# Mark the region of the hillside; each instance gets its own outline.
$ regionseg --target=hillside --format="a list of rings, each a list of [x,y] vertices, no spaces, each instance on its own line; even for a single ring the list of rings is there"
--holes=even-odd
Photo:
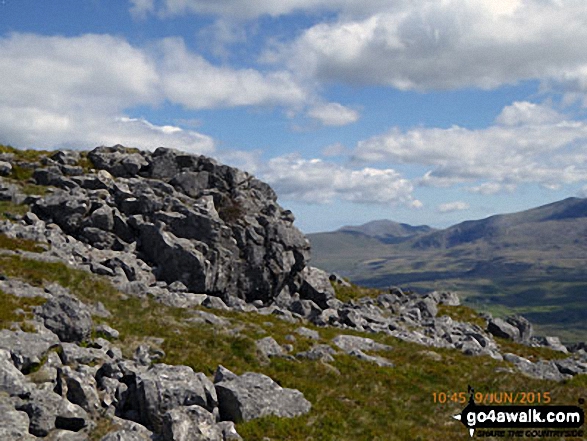
[[[467,436],[467,428],[453,418],[469,401],[468,386],[473,386],[478,404],[493,396],[522,396],[529,391],[558,405],[575,405],[587,387],[587,357],[584,344],[564,346],[556,337],[535,337],[532,324],[522,317],[493,318],[461,305],[457,295],[449,291],[418,293],[360,288],[309,265],[309,244],[293,224],[293,214],[280,207],[270,187],[246,173],[206,158],[168,149],[147,152],[118,146],[97,148],[89,152],[39,152],[0,147],[0,371],[0,440],[5,441],[87,441],[370,440],[458,439]],[[584,434],[577,432],[565,439],[581,439]]]
[[[486,219],[464,222],[442,230],[419,234],[397,243],[386,243],[367,234],[359,237],[344,230],[309,235],[313,252],[312,263],[350,278],[362,284],[378,287],[393,285],[410,286],[419,289],[453,289],[459,291],[470,305],[496,313],[517,312],[526,314],[546,332],[556,331],[571,341],[587,339],[587,328],[582,312],[587,306],[587,275],[584,271],[584,259],[587,254],[587,199],[571,198],[565,200],[517,213],[493,216]]]

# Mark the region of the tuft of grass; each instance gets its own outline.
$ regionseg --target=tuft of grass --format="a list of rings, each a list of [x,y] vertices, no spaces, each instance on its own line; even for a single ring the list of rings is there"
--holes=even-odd
[[[18,205],[13,203],[9,201],[0,201],[0,220],[11,220],[15,215],[21,216],[27,213],[30,208],[26,205]]]
[[[330,282],[335,290],[336,297],[341,301],[346,302],[352,300],[357,300],[363,297],[371,297],[375,298],[381,294],[382,294],[386,291],[380,289],[363,287],[352,284],[349,286],[345,286]]]
[[[6,235],[0,232],[0,249],[5,249],[14,251],[19,250],[32,252],[39,253],[46,251],[47,248],[41,244],[32,240],[20,238],[13,238]]]
[[[39,297],[17,297],[6,293],[0,290],[0,329],[8,329],[15,323],[23,323],[24,329],[26,331],[26,325],[24,320],[31,317],[31,310],[33,307],[41,305],[45,303],[46,299]],[[24,315],[16,312],[20,310],[26,311]]]
[[[24,149],[19,149],[9,145],[0,145],[0,153],[4,153],[13,154],[16,161],[31,162],[39,162],[41,158],[47,156],[52,153],[46,150]]]

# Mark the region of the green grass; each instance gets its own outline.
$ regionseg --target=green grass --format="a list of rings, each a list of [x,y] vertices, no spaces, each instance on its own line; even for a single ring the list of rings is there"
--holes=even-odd
[[[270,334],[280,343],[287,343],[286,335],[295,335],[294,353],[307,349],[313,342],[295,333],[296,324],[291,324],[272,316],[226,311],[210,311],[231,321],[231,327],[221,327],[187,322],[193,314],[188,310],[167,307],[148,299],[125,298],[103,279],[58,263],[42,263],[16,256],[0,256],[0,270],[9,276],[21,278],[35,285],[57,282],[70,289],[86,302],[102,301],[113,314],[111,318],[102,320],[121,332],[120,344],[127,354],[140,342],[152,337],[164,338],[165,363],[187,365],[210,376],[219,363],[239,374],[248,371],[266,373],[283,386],[299,389],[312,404],[312,411],[307,415],[290,419],[269,417],[238,424],[237,430],[245,440],[271,439],[276,440],[420,440],[466,439],[465,428],[450,417],[464,408],[462,403],[434,403],[434,392],[466,392],[467,386],[472,385],[478,392],[521,391],[550,392],[554,404],[575,404],[578,397],[583,396],[587,387],[587,375],[559,383],[530,379],[518,374],[496,373],[496,369],[510,366],[487,357],[470,357],[454,350],[429,348],[405,342],[381,334],[368,334],[373,340],[393,346],[393,350],[379,354],[390,359],[396,366],[392,368],[383,368],[343,354],[336,355],[331,366],[320,361],[277,359],[265,360],[256,354],[254,341]],[[333,328],[319,328],[305,324],[320,333],[320,343],[329,343],[339,333],[366,335],[361,333]],[[441,307],[441,311],[458,319],[469,319],[474,312],[463,306],[449,312],[449,307]],[[435,361],[424,354],[428,349],[442,356],[442,362]],[[520,353],[524,348],[508,343],[507,349]],[[103,432],[108,430],[108,422],[103,422]],[[1,297],[2,305],[11,300]],[[539,353],[540,357],[554,354]]]
[[[35,306],[41,305],[47,300],[41,297],[16,297],[0,290],[0,329],[9,329],[13,323],[24,323],[25,319],[30,318],[31,314],[31,309]],[[24,315],[17,312],[19,310],[25,311]]]
[[[0,220],[11,220],[15,215],[21,216],[27,213],[30,208],[26,205],[18,205],[13,203],[9,201],[0,201]]]
[[[40,252],[46,251],[47,247],[37,242],[28,239],[16,238],[9,237],[2,233],[0,233],[0,249],[14,250],[18,250],[41,253]]]
[[[351,300],[357,300],[363,297],[370,297],[375,298],[384,293],[384,291],[380,289],[376,288],[372,288],[362,287],[354,284],[350,284],[350,286],[346,286],[340,285],[336,283],[332,283],[337,298],[343,302],[347,302]]]

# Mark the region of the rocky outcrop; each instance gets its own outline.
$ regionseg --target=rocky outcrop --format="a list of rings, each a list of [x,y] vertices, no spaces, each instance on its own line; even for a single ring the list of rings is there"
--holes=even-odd
[[[154,153],[130,150],[120,146],[96,148],[87,155],[98,170],[77,176],[67,176],[71,160],[67,153],[58,152],[46,161],[46,167],[36,169],[34,176],[38,184],[57,186],[56,191],[35,201],[32,208],[34,213],[47,222],[54,222],[66,233],[98,249],[122,252],[128,250],[133,258],[139,257],[151,266],[156,279],[171,284],[178,281],[184,284],[190,292],[221,296],[225,301],[230,296],[242,298],[248,302],[259,300],[267,304],[286,287],[296,291],[304,282],[301,272],[305,268],[309,254],[309,244],[301,232],[293,227],[293,214],[277,205],[275,193],[270,187],[247,173],[218,163],[207,157],[190,155],[174,150],[159,147]],[[123,258],[113,255],[108,261],[93,264],[93,272],[115,273],[131,282],[137,280],[137,270],[128,260],[128,253]]]
[[[220,403],[219,411],[222,419],[236,422],[247,421],[264,416],[273,415],[280,417],[292,417],[301,415],[310,411],[311,405],[298,390],[283,388],[270,378],[262,374],[248,372],[240,376],[234,376],[214,384]]]

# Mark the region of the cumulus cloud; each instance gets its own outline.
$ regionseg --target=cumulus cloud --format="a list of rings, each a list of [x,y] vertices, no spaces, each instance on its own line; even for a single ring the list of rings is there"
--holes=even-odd
[[[360,203],[385,204],[402,204],[414,207],[418,207],[422,204],[412,196],[413,185],[393,169],[378,169],[372,168],[352,169],[318,159],[304,159],[293,155],[271,158],[259,175],[265,180],[272,185],[280,196],[286,199],[315,203],[329,203],[337,199]]]
[[[393,9],[382,8],[366,17],[344,16],[333,22],[323,22],[309,28],[295,42],[286,42],[266,57],[285,63],[300,74],[326,81],[338,81],[347,83],[384,85],[403,90],[457,89],[467,87],[493,88],[527,79],[538,79],[549,85],[561,85],[570,90],[587,90],[587,54],[578,42],[587,39],[587,10],[579,0],[561,2],[537,0],[459,0],[443,1],[415,0],[411,2],[398,2]]]
[[[155,106],[167,101],[191,109],[243,106],[272,106],[303,107],[310,93],[285,71],[262,72],[251,69],[234,69],[213,65],[200,56],[187,50],[181,39],[168,39],[154,42],[148,48],[136,47],[119,37],[89,34],[76,37],[46,36],[12,33],[0,39],[0,67],[2,74],[2,87],[0,91],[0,131],[3,136],[2,141],[19,146],[48,148],[68,146],[84,148],[107,142],[127,142],[147,148],[159,145],[182,148],[203,153],[213,152],[214,141],[209,137],[194,131],[153,124],[145,120],[128,118],[128,111],[138,106]],[[150,3],[136,1],[137,7]]]
[[[484,129],[471,129],[455,126],[446,129],[434,128],[416,128],[405,131],[395,128],[386,133],[359,142],[355,148],[354,159],[367,163],[393,163],[416,164],[431,168],[419,181],[421,185],[448,186],[464,182],[487,181],[508,186],[526,182],[533,182],[548,186],[578,182],[587,179],[587,156],[584,152],[587,145],[587,122],[570,120],[542,105],[520,102],[504,108],[494,124]],[[478,187],[487,191],[493,187]]]
[[[143,50],[133,47],[123,39],[106,35],[86,35],[74,38],[41,36],[30,34],[12,34],[0,40],[0,64],[2,72],[3,86],[0,90],[0,132],[3,136],[3,142],[25,147],[53,148],[57,147],[86,148],[102,144],[121,143],[149,148],[165,145],[184,148],[203,153],[213,151],[214,144],[211,138],[193,131],[185,131],[177,127],[155,125],[145,121],[126,117],[124,109],[135,106],[155,104],[161,100],[160,79],[156,64]]]
[[[288,71],[278,71],[263,73],[253,69],[236,69],[214,66],[202,57],[187,50],[182,39],[176,38],[169,38],[160,42],[161,66],[162,87],[167,98],[188,108],[195,109],[243,106],[300,105],[304,103],[308,97],[308,93],[295,79]]]
[[[438,212],[443,213],[447,213],[451,212],[467,210],[469,208],[469,204],[463,201],[455,201],[453,202],[445,203],[438,205],[437,210]]]
[[[308,116],[319,121],[326,126],[342,126],[356,122],[359,118],[359,113],[354,110],[337,103],[324,103],[313,106],[308,112]]]

